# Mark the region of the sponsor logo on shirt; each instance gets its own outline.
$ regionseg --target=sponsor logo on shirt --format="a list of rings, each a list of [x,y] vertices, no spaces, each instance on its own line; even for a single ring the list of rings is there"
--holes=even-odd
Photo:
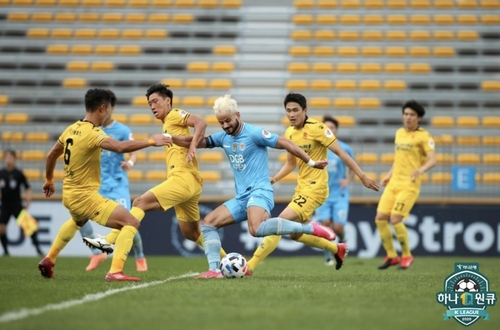
[[[329,138],[333,137],[333,134],[331,130],[330,129],[326,129],[325,132],[324,131],[326,137]]]
[[[245,144],[244,143],[240,143],[239,147],[242,152],[245,148]]]

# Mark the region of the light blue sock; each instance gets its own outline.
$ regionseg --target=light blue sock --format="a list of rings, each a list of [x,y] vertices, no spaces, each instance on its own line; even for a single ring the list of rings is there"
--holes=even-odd
[[[84,226],[82,226],[79,230],[80,233],[82,237],[95,238],[95,235],[93,231],[93,228],[90,221],[87,221]],[[99,249],[91,248],[90,249],[93,255],[98,255],[102,253]]]
[[[206,225],[201,225],[201,231],[203,235],[203,239],[205,254],[206,254],[210,270],[215,270],[219,269],[220,261],[220,255],[221,243],[218,231],[214,226]]]
[[[144,254],[142,240],[141,236],[139,232],[137,232],[135,236],[134,236],[132,248],[133,254],[134,252],[135,259],[140,259],[145,257]]]
[[[302,233],[305,234],[312,234],[313,230],[312,225],[308,224],[303,225],[297,222],[292,221],[277,217],[275,218],[271,218],[263,222],[259,227],[256,232],[255,237],[263,237],[271,235],[285,235]]]
[[[324,256],[326,261],[332,260],[333,258],[333,253],[332,255],[331,251],[324,249],[326,250],[322,250],[324,251]]]

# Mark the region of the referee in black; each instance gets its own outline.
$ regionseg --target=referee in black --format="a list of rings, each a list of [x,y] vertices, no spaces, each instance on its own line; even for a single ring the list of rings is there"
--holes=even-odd
[[[3,247],[5,256],[9,256],[8,243],[6,233],[7,223],[13,215],[16,219],[24,207],[21,197],[21,185],[23,185],[25,190],[25,199],[24,208],[28,208],[31,201],[32,191],[26,178],[22,171],[16,167],[16,151],[8,149],[4,153],[5,168],[0,169],[0,191],[1,197],[0,220],[0,240]],[[40,249],[37,237],[37,231],[31,236],[33,244],[37,251],[38,255],[43,255],[43,253]]]

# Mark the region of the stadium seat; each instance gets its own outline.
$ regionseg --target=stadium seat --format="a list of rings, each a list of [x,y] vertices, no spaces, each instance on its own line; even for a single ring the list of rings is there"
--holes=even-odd
[[[293,63],[289,63],[287,67],[288,71],[295,73],[300,73],[309,72],[309,63],[295,62]]]
[[[211,115],[206,115],[204,118],[205,122],[209,125],[219,125],[218,119],[216,118],[215,114],[209,114]]]
[[[29,38],[47,38],[49,35],[49,29],[43,28],[31,28],[27,30],[26,35]]]
[[[449,25],[454,24],[454,16],[447,14],[443,15],[435,15],[433,18],[435,24],[442,25]]]
[[[179,23],[186,24],[191,23],[194,21],[194,17],[192,14],[184,13],[178,13],[172,15],[172,21],[175,23]]]
[[[142,171],[140,170],[132,170],[134,169],[127,171],[127,173],[129,181],[137,182],[138,181],[142,181],[144,176]]]
[[[235,66],[234,63],[230,62],[216,62],[212,64],[212,70],[216,72],[231,72],[235,70]]]
[[[382,9],[384,6],[384,1],[382,0],[365,0],[364,3],[364,7],[368,9]]]
[[[462,127],[478,127],[479,125],[479,120],[477,117],[467,116],[461,116],[457,118],[457,126]]]
[[[313,72],[318,73],[330,73],[334,71],[334,67],[332,63],[313,63],[313,69],[312,67]]]
[[[149,5],[149,1],[147,0],[129,0],[128,3],[129,6],[132,7],[147,7]]]
[[[60,169],[55,169],[53,173],[53,176],[55,180],[62,181],[64,179],[65,175],[65,171]]]
[[[409,67],[409,71],[412,73],[419,74],[429,73],[431,72],[431,68],[430,64],[424,63],[410,63]]]
[[[165,160],[165,155],[164,151],[152,151],[148,153],[148,161],[153,162],[164,162]]]
[[[346,25],[355,25],[360,24],[361,20],[359,15],[341,15],[339,21],[341,24]]]
[[[167,23],[169,20],[169,15],[164,13],[153,13],[148,16],[148,21],[152,23],[162,23],[160,24]]]
[[[337,66],[337,71],[340,73],[353,73],[357,72],[358,68],[356,63],[339,63]]]
[[[428,15],[411,15],[410,18],[410,22],[413,24],[419,25],[423,25],[430,24],[431,22],[431,17]]]
[[[82,22],[96,22],[100,20],[100,14],[98,13],[80,13],[78,19]]]
[[[477,16],[473,15],[458,15],[457,20],[458,23],[464,25],[474,25],[478,23],[478,19]]]
[[[488,173],[483,173],[483,177],[482,179],[483,183],[488,184],[493,184],[497,185],[500,184],[500,173],[498,172],[486,172]]]
[[[122,13],[103,13],[101,20],[106,23],[118,23],[123,21],[124,17]]]
[[[147,125],[152,123],[152,115],[150,114],[131,114],[129,118],[129,123],[132,125]],[[145,96],[141,96],[139,97],[145,101],[142,102],[146,103],[146,107],[147,105],[147,101]],[[136,105],[135,102],[134,105]]]
[[[401,9],[406,8],[407,4],[408,3],[404,0],[387,0],[387,7],[391,8],[392,9]]]
[[[94,53],[100,55],[112,55],[116,54],[117,50],[116,46],[114,45],[97,45],[94,50]]]
[[[386,20],[388,24],[393,25],[402,25],[407,23],[407,18],[405,15],[401,15],[397,14],[399,15],[387,15]]]
[[[34,22],[48,22],[52,21],[53,18],[53,14],[49,12],[37,12],[32,14],[31,19]]]
[[[9,97],[6,95],[4,95],[0,94],[0,106],[3,106],[8,104],[9,102]]]
[[[41,161],[45,160],[46,156],[46,155],[45,151],[39,150],[26,150],[21,152],[21,159],[24,161]]]
[[[212,89],[217,89],[228,90],[232,88],[233,87],[232,82],[230,79],[214,79],[210,81],[209,86]]]
[[[455,52],[453,48],[451,47],[434,47],[433,51],[433,55],[441,57],[451,57],[455,55]]]
[[[392,153],[385,153],[381,155],[380,160],[383,164],[393,164],[394,160],[394,154]]]
[[[383,35],[381,31],[372,31],[368,30],[370,31],[363,31],[362,33],[362,37],[364,40],[371,41],[381,41],[383,37]]]
[[[208,62],[190,62],[188,63],[187,64],[187,70],[191,72],[205,72],[209,71],[210,67],[210,66]]]
[[[314,34],[315,39],[320,40],[334,40],[335,38],[335,32],[330,30],[317,30],[319,31],[315,31]]]
[[[292,56],[297,56],[295,57],[302,56],[308,56],[311,54],[311,50],[310,47],[306,46],[291,46],[289,50],[289,54]]]
[[[452,135],[445,134],[441,134],[441,135],[434,136],[434,141],[436,145],[446,145],[448,146],[453,144],[454,143],[454,139]]]
[[[219,5],[217,0],[199,0],[198,2],[198,6],[201,8],[215,8]]]
[[[462,9],[473,9],[477,8],[477,4],[476,0],[459,0],[461,1],[457,1],[457,6]]]
[[[362,108],[363,109],[369,109],[380,108],[381,104],[380,100],[377,98],[360,98],[358,101],[358,107]]]
[[[317,7],[320,8],[325,9],[329,9],[336,8],[337,6],[337,0],[317,0]]]
[[[440,9],[450,9],[454,8],[454,0],[434,0],[434,7]]]
[[[483,155],[482,160],[483,164],[490,165],[500,165],[500,153],[489,153]]]
[[[367,56],[375,57],[382,56],[382,48],[377,46],[370,46],[366,47],[363,47],[362,50],[362,55],[369,57]]]
[[[113,113],[112,118],[118,122],[119,122],[123,124],[127,124],[128,120],[128,116],[129,115],[120,113],[122,114]],[[138,139],[135,136],[133,137],[136,139]]]
[[[173,89],[183,88],[183,81],[182,79],[172,78],[168,78],[170,79],[165,79],[161,81],[161,83],[166,85]]]
[[[167,179],[167,171],[165,170],[148,170],[150,171],[146,172],[146,180],[151,181],[163,181]]]
[[[431,118],[431,126],[436,127],[453,127],[454,125],[454,118],[450,116],[437,116]]]
[[[331,15],[326,14],[316,15],[316,23],[322,25],[330,25],[335,24],[337,20],[336,17],[337,16]],[[306,24],[311,24],[312,22],[312,15],[311,17],[311,21],[308,23]]]
[[[76,15],[75,13],[67,12],[60,12],[55,14],[54,21],[58,22],[71,23],[76,21]]]
[[[364,152],[366,153],[359,153],[355,155],[356,162],[360,164],[374,164],[378,163],[378,155],[375,153],[370,153]]]
[[[201,171],[201,177],[202,177],[204,182],[219,182],[221,179],[221,173],[218,171]]]
[[[130,13],[125,15],[125,22],[132,23],[145,23],[147,20],[146,14],[142,13]]]
[[[185,82],[185,88],[192,89],[203,89],[207,87],[208,86],[207,79],[193,78],[191,79],[187,79]]]
[[[430,56],[431,53],[429,47],[415,46],[411,47],[410,46],[409,54],[410,52],[410,56],[419,57],[426,57]]]
[[[301,14],[293,16],[292,21],[294,24],[299,25],[308,25],[313,23],[313,16],[311,15],[306,15]]]
[[[361,4],[359,0],[340,0],[341,4],[340,4],[342,8],[351,9],[357,9],[361,7]]]
[[[47,142],[49,139],[49,133],[45,132],[27,132],[25,136],[25,140],[28,142]]]
[[[35,0],[35,6],[49,6],[47,7],[55,6],[57,1],[55,0]]]
[[[359,86],[360,90],[365,91],[377,91],[381,89],[381,82],[377,80],[362,80],[361,82],[360,80]]]
[[[354,108],[356,104],[355,100],[353,98],[345,97],[338,97],[340,98],[335,98],[333,104],[335,108],[346,109]]]
[[[96,61],[91,64],[91,70],[94,71],[113,71],[114,69],[114,64],[113,62],[105,61]]]
[[[482,144],[485,146],[500,146],[500,136],[483,136],[482,139]]]
[[[168,34],[166,30],[156,29],[147,29],[145,35],[146,39],[163,39],[167,37],[168,35]]]
[[[444,164],[448,165],[453,164],[455,160],[455,156],[453,154],[445,153],[437,153],[436,156],[436,160],[438,164]]]
[[[200,96],[187,96],[182,99],[182,106],[187,107],[203,107],[205,103],[204,100],[204,98]]]
[[[69,46],[67,45],[58,44],[54,44],[52,45],[48,45],[46,48],[47,55],[48,54],[58,55],[67,54],[69,51]]]
[[[313,0],[295,0],[294,3],[294,7],[300,10],[301,9],[310,9],[314,8],[315,4]]]
[[[139,45],[121,45],[123,46],[119,46],[118,51],[119,54],[124,55],[137,55],[141,54],[142,50],[141,46]]]
[[[476,165],[480,163],[480,156],[477,154],[465,153],[461,153],[457,155],[457,163],[463,165]]]
[[[87,86],[87,83],[85,79],[83,78],[65,78],[63,81],[62,86],[66,88],[83,88]]]
[[[343,46],[338,48],[337,52],[339,56],[348,57],[354,57],[358,55],[358,51],[357,47]],[[315,47],[318,48],[320,47]]]
[[[172,0],[152,0],[151,5],[154,7],[170,7],[172,4]]]
[[[27,113],[9,113],[5,114],[5,123],[8,124],[24,124],[28,122],[29,117]]]
[[[23,172],[26,177],[28,181],[36,181],[41,179],[42,177],[41,171],[38,169],[24,169]]]
[[[362,63],[361,66],[361,72],[366,73],[380,73],[382,70],[381,64],[377,63]]]
[[[492,92],[500,92],[500,81],[497,81],[489,80],[487,81],[482,81],[481,84],[481,88],[483,91]]]
[[[454,40],[454,35],[453,31],[439,30],[435,30],[437,31],[433,31],[433,37],[436,41],[441,40]]]
[[[500,15],[491,15],[487,14],[481,16],[481,23],[487,25],[491,25],[500,24]]]
[[[327,108],[331,107],[331,101],[329,98],[325,97],[313,97],[312,99],[311,97],[309,102],[311,107],[314,108]]]
[[[219,46],[215,46],[213,49],[213,53],[217,55],[235,55],[237,51],[237,50],[235,46],[226,45],[223,45]]]
[[[491,116],[487,116],[482,118],[482,125],[483,127],[496,128],[500,128],[500,117]]]
[[[121,37],[125,39],[142,39],[144,36],[144,31],[140,29],[124,29],[123,31],[122,29]]]
[[[480,39],[477,31],[468,30],[464,30],[462,31],[458,31],[457,34],[458,39],[464,41],[472,41]]]
[[[120,30],[116,29],[101,29],[103,30],[99,30],[98,35],[99,38],[104,39],[116,39],[118,38],[120,34]]]
[[[200,153],[197,156],[200,162],[215,163],[219,163],[223,161],[224,160],[224,156],[221,152],[211,151],[208,151]]]
[[[346,127],[351,127],[355,126],[356,122],[355,118],[351,116],[335,116],[339,123],[339,126]],[[322,121],[322,118],[321,119]]]
[[[329,46],[316,46],[313,51],[315,56],[330,56],[334,55],[334,48]]]
[[[387,40],[394,41],[401,41],[406,40],[407,36],[406,31],[398,30],[389,30],[391,31],[386,31],[385,36]]]
[[[312,38],[312,32],[308,30],[296,30],[291,32],[291,38],[294,40],[308,40]]]
[[[2,113],[0,113],[0,123],[3,122],[3,118],[4,114]]]
[[[406,71],[406,65],[403,63],[386,63],[384,66],[384,68],[385,72],[390,73],[405,73]]]
[[[1,137],[3,141],[10,142],[19,142],[23,141],[24,137],[23,133],[21,132],[17,132],[5,131],[1,133]]]
[[[278,157],[278,161],[282,163],[285,163],[287,161],[288,153],[284,152],[286,153],[280,153]]]
[[[125,5],[125,0],[104,0],[107,7],[124,7]]]
[[[352,80],[339,80],[335,82],[335,89],[344,91],[355,90],[356,90],[357,86],[357,85],[356,81]]]
[[[194,8],[195,6],[195,0],[174,0],[174,6],[182,8]]]
[[[385,49],[385,53],[387,56],[394,57],[402,57],[406,56],[406,49],[403,47],[391,46],[393,47],[386,47]]]
[[[401,80],[388,80],[384,82],[384,89],[388,91],[401,91],[406,89],[406,82]]]
[[[242,0],[221,0],[221,6],[225,8],[240,8],[242,5]]]
[[[492,9],[500,8],[500,1],[498,0],[481,0],[480,2],[480,6],[483,8]]]
[[[427,9],[431,8],[431,4],[429,0],[412,0],[410,1],[410,5],[412,8],[419,9]]]
[[[410,39],[414,41],[426,41],[430,40],[430,32],[428,31],[417,30],[413,31],[410,31]]]
[[[308,82],[305,80],[290,80],[286,82],[286,87],[289,91],[306,90],[308,87]]]
[[[95,29],[78,29],[74,31],[74,37],[78,39],[93,39],[96,37],[97,33]]]
[[[457,136],[456,141],[458,145],[466,146],[479,145],[480,143],[480,137],[478,136]]]
[[[90,45],[73,45],[71,48],[71,53],[75,55],[88,55],[92,53],[92,46]]]
[[[432,183],[441,184],[447,184],[451,183],[452,178],[452,174],[448,172],[436,172],[431,174],[431,181]]]

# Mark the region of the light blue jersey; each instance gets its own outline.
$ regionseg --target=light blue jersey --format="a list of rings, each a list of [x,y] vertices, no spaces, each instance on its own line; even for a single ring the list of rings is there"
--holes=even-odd
[[[101,157],[101,186],[99,192],[102,196],[116,201],[126,208],[130,210],[130,197],[128,177],[126,172],[121,167],[121,162],[125,161],[125,154],[113,152],[108,150],[102,150]],[[102,127],[103,131],[109,136],[118,141],[124,141],[133,140],[132,134],[129,127],[114,120],[111,124],[106,127]]]
[[[269,174],[268,147],[275,148],[279,137],[275,134],[273,134],[260,127],[253,126],[247,123],[242,123],[243,127],[240,133],[236,136],[229,135],[224,132],[220,132],[210,135],[207,139],[207,148],[219,147],[223,148],[229,160],[234,177],[236,194],[235,198],[225,203],[236,222],[244,221],[247,217],[246,210],[248,207],[253,205],[263,207],[269,214],[274,206],[273,195],[273,189],[269,179]]]
[[[330,150],[328,150],[328,164],[327,168],[328,174],[329,195],[327,200],[332,201],[341,198],[349,199],[349,187],[342,188],[340,184],[340,180],[347,178],[347,168],[343,161],[333,152]],[[352,158],[354,157],[351,147],[342,141],[338,140],[338,142],[342,149]]]

